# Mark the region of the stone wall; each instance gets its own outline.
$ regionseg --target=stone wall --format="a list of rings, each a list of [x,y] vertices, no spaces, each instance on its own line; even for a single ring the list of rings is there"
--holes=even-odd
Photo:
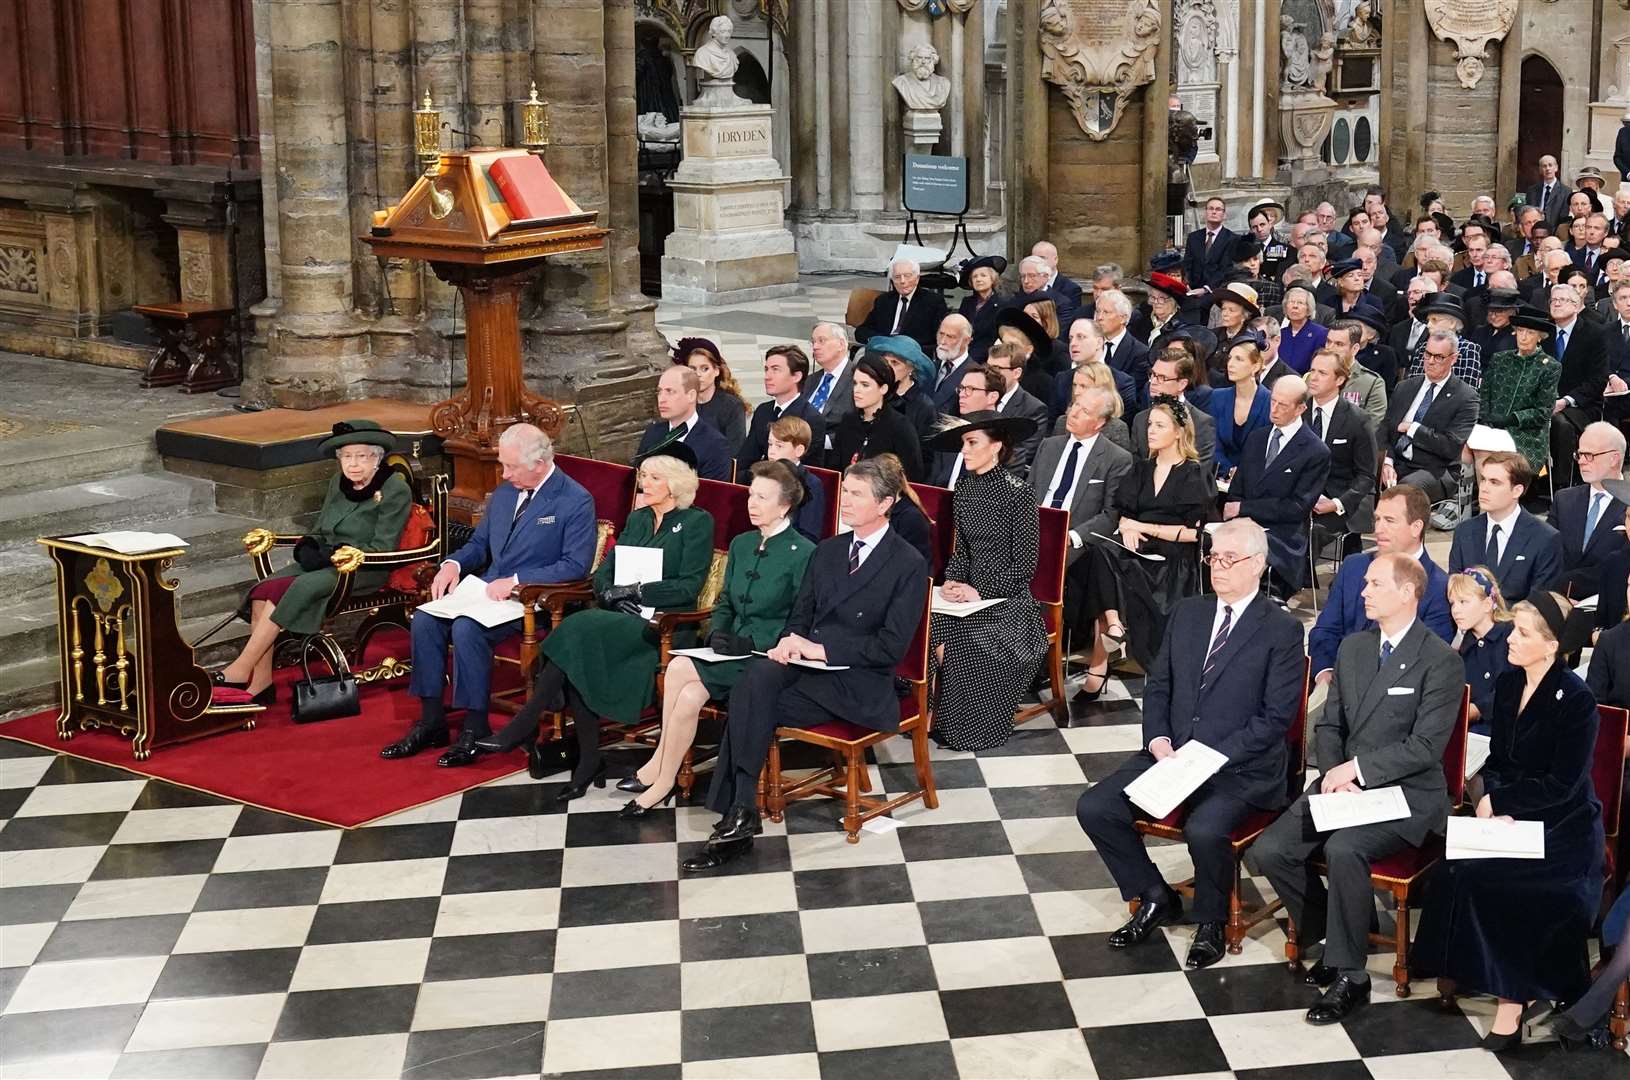
[[[1081,130],[1064,95],[1048,87],[1047,236],[1060,250],[1060,265],[1076,279],[1084,281],[1094,265],[1112,261],[1129,268],[1141,265],[1140,210],[1145,162],[1143,133],[1146,90],[1133,95],[1113,133],[1102,141],[1093,141]],[[1041,237],[1016,237],[1016,242],[1027,248]],[[1152,167],[1163,168],[1163,155]]]
[[[1499,136],[1495,119],[1499,114],[1502,45],[1490,45],[1484,74],[1476,87],[1462,88],[1456,74],[1453,45],[1433,39],[1429,45],[1427,124],[1426,182],[1440,193],[1450,213],[1458,217],[1468,214],[1473,196],[1495,191]],[[1420,191],[1397,191],[1392,202],[1399,211],[1415,209]]]

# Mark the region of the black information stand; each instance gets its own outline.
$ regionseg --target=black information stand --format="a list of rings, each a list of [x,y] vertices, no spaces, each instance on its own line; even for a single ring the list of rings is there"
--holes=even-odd
[[[917,216],[954,216],[956,220],[950,245],[946,252],[946,262],[950,263],[960,240],[974,258],[979,254],[973,249],[965,221],[969,203],[968,182],[968,161],[967,157],[906,154],[902,174],[902,204],[909,214],[901,242],[923,246]]]

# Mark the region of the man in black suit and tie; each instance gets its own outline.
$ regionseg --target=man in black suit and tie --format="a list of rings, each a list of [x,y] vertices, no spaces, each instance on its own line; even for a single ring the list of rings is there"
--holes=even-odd
[[[1341,394],[1351,372],[1351,362],[1346,362],[1332,350],[1322,349],[1314,353],[1306,379],[1312,402],[1305,420],[1315,436],[1321,438],[1330,453],[1330,467],[1324,489],[1314,505],[1314,528],[1327,535],[1349,534],[1350,541],[1342,556],[1358,551],[1360,535],[1371,531],[1378,465],[1375,436],[1367,418]]]
[[[1603,419],[1622,428],[1625,423],[1630,422],[1630,277],[1614,284],[1611,296],[1614,312],[1607,322],[1604,333],[1608,355],[1609,374],[1603,393]]]
[[[1210,289],[1218,284],[1228,265],[1228,250],[1236,234],[1223,225],[1226,214],[1226,203],[1220,197],[1214,196],[1206,201],[1203,212],[1204,226],[1190,233],[1186,241],[1183,266],[1185,281],[1192,292]]]
[[[1326,704],[1314,727],[1314,755],[1321,774],[1258,839],[1246,855],[1284,901],[1303,948],[1325,939],[1323,955],[1303,978],[1308,984],[1327,988],[1305,1015],[1309,1024],[1336,1024],[1370,999],[1367,936],[1374,907],[1370,863],[1441,832],[1450,808],[1441,760],[1458,716],[1465,678],[1461,657],[1416,617],[1426,586],[1426,571],[1418,560],[1396,552],[1375,557],[1365,575],[1364,614],[1378,626],[1348,636],[1341,644]],[[1404,819],[1318,832],[1313,823],[1308,796],[1394,786],[1401,786],[1410,814]],[[1328,869],[1328,892],[1310,862],[1322,850]]]
[[[1124,292],[1114,288],[1103,293],[1096,300],[1094,323],[1104,340],[1104,362],[1109,366],[1130,376],[1137,391],[1140,407],[1147,403],[1150,359],[1148,348],[1130,332],[1129,325],[1134,306]]]
[[[988,352],[985,366],[987,371],[995,373],[1003,382],[1003,389],[994,410],[1004,416],[1018,416],[1033,420],[1036,425],[1034,432],[1015,446],[1006,467],[1020,477],[1024,477],[1046,431],[1047,419],[1047,406],[1020,385],[1025,369],[1025,358],[1016,347],[998,341]],[[1032,353],[1031,360],[1038,360]]]
[[[847,413],[854,411],[853,386],[853,366],[850,360],[849,346],[844,328],[835,323],[818,323],[811,332],[811,354],[817,369],[804,379],[802,395],[823,419],[826,433],[820,441],[812,444],[812,452],[823,452],[830,449],[830,434]]]
[[[1555,354],[1561,365],[1557,400],[1554,405],[1550,433],[1553,477],[1571,478],[1574,474],[1573,457],[1582,428],[1600,413],[1609,369],[1606,337],[1604,329],[1591,320],[1580,318],[1583,303],[1578,291],[1564,282],[1551,289],[1550,314],[1557,327],[1552,339]]]
[[[943,300],[938,294],[920,288],[920,266],[910,259],[899,259],[890,265],[891,291],[878,296],[868,317],[856,330],[856,339],[863,343],[875,336],[901,334],[911,337],[919,343],[926,354],[932,354],[937,330],[948,310]]]
[[[1486,288],[1486,272],[1484,268],[1484,257],[1490,246],[1490,240],[1485,233],[1478,230],[1465,239],[1466,266],[1451,275],[1451,282],[1462,287],[1469,293]]]
[[[958,415],[966,415],[974,412],[995,411],[1005,389],[1003,376],[982,363],[967,367],[957,391],[960,409]],[[954,488],[963,466],[963,459],[960,453],[932,452],[932,459],[929,463],[929,482],[938,487]],[[1007,356],[1012,347],[1001,341],[991,345],[991,350],[1000,350],[1002,356]]]
[[[698,475],[703,478],[729,483],[733,478],[735,456],[729,441],[712,425],[702,420],[697,410],[699,379],[689,367],[669,366],[659,377],[657,396],[658,419],[647,427],[638,446],[635,457],[642,457],[657,447],[673,441],[683,441],[696,454]]]
[[[1615,425],[1600,421],[1588,425],[1580,437],[1577,461],[1581,484],[1556,492],[1546,520],[1561,536],[1563,561],[1562,575],[1544,586],[1574,599],[1597,595],[1601,590],[1601,563],[1628,547],[1622,524],[1628,506],[1616,500],[1604,484],[1623,479],[1626,437]]]
[[[1271,386],[1271,426],[1254,431],[1247,439],[1222,512],[1225,521],[1244,516],[1264,527],[1268,534],[1270,566],[1287,599],[1303,587],[1307,566],[1309,516],[1326,486],[1332,457],[1327,446],[1303,421],[1308,398],[1307,383],[1298,375],[1285,375]]]
[[[810,453],[806,458],[807,464],[820,465],[820,450],[824,445],[824,419],[802,394],[810,368],[809,358],[797,344],[771,346],[766,352],[763,369],[765,389],[771,398],[754,409],[747,435],[737,458],[737,476],[745,476],[753,464],[767,458],[770,426],[785,415],[804,419],[811,429]]]
[[[1115,396],[1103,387],[1091,386],[1081,393],[1064,414],[1066,433],[1042,439],[1031,468],[1031,479],[1039,504],[1069,511],[1070,517],[1068,564],[1075,563],[1093,532],[1113,537],[1120,521],[1115,496],[1134,465],[1131,455],[1099,434],[1112,416]]]
[[[929,571],[921,555],[889,526],[888,512],[902,495],[875,461],[863,459],[844,470],[840,515],[851,531],[818,544],[779,642],[762,658],[754,659],[730,695],[729,712],[706,804],[723,816],[702,852],[683,861],[682,868],[691,873],[713,870],[746,853],[761,826],[756,804],[758,780],[777,726],[810,727],[839,720],[877,731],[895,731],[900,720],[893,674],[912,643],[925,611]],[[846,669],[827,672],[797,665],[799,659]]]
[[[1296,719],[1305,689],[1305,655],[1299,622],[1260,593],[1259,584],[1266,565],[1267,540],[1260,526],[1240,519],[1217,530],[1209,557],[1214,595],[1185,598],[1174,609],[1144,691],[1141,750],[1079,798],[1077,818],[1126,900],[1140,903],[1130,920],[1107,939],[1111,948],[1124,949],[1141,944],[1181,915],[1181,901],[1149,857],[1133,822],[1148,815],[1130,802],[1123,791],[1152,765],[1194,741],[1227,757],[1223,767],[1184,801],[1183,830],[1195,870],[1193,920],[1199,924],[1185,961],[1189,969],[1205,968],[1222,958],[1226,948],[1224,931],[1235,870],[1230,834],[1254,811],[1273,811],[1287,802],[1286,731]]]
[[[1531,591],[1557,579],[1563,571],[1562,542],[1556,530],[1521,507],[1519,501],[1534,479],[1534,470],[1520,453],[1502,451],[1487,454],[1477,467],[1479,514],[1460,524],[1454,531],[1448,569],[1452,575],[1472,565],[1492,568],[1509,605],[1525,599]]]
[[[1208,478],[1213,475],[1215,467],[1216,423],[1208,412],[1207,404],[1213,391],[1206,383],[1194,385],[1195,361],[1187,351],[1179,347],[1170,349],[1154,360],[1150,376],[1150,394],[1179,397],[1189,405],[1189,418],[1194,429],[1196,451],[1203,471]],[[1148,456],[1147,436],[1149,409],[1145,409],[1133,416],[1130,433],[1134,451],[1141,456]]]
[[[1477,421],[1480,405],[1477,391],[1452,373],[1459,351],[1455,334],[1435,329],[1428,336],[1422,355],[1424,373],[1402,381],[1390,398],[1377,441],[1389,448],[1381,470],[1380,485],[1384,490],[1401,482],[1419,488],[1435,503],[1458,491],[1460,462],[1468,438]]]
[[[1540,181],[1527,191],[1527,203],[1541,210],[1544,223],[1553,232],[1566,215],[1568,202],[1573,191],[1560,179],[1558,162],[1554,156],[1548,154],[1539,158]]]
[[[964,316],[953,312],[942,320],[936,335],[936,348],[934,354],[936,365],[936,381],[932,389],[932,401],[937,412],[944,416],[960,416],[957,390],[965,373],[974,362],[969,354],[972,337],[972,325]]]

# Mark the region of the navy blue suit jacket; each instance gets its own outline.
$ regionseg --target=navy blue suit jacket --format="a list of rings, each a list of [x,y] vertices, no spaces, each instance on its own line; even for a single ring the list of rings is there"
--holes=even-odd
[[[1110,367],[1129,376],[1134,384],[1138,397],[1136,411],[1148,405],[1150,368],[1153,362],[1146,344],[1136,338],[1128,329],[1107,361]]]
[[[969,358],[960,363],[943,379],[934,387],[931,398],[936,411],[941,414],[951,416],[960,416],[958,390],[968,367],[977,362],[970,353]]]
[[[696,455],[698,462],[697,471],[699,477],[729,483],[733,478],[735,454],[728,440],[710,424],[698,417],[698,421],[683,440]],[[643,455],[665,442],[670,434],[670,423],[659,419],[648,426],[642,437],[635,456]]]
[[[1373,628],[1375,624],[1365,615],[1362,597],[1365,576],[1375,556],[1374,551],[1351,555],[1344,559],[1332,584],[1326,603],[1307,639],[1314,677],[1325,670],[1334,668],[1341,641],[1353,634]],[[1417,617],[1446,642],[1452,641],[1456,630],[1446,595],[1448,576],[1423,549],[1421,560],[1427,574],[1426,591],[1417,608]]]
[[[1228,500],[1240,502],[1240,517],[1249,517],[1268,532],[1269,561],[1287,583],[1298,588],[1305,577],[1308,543],[1308,523],[1313,507],[1324,490],[1330,468],[1330,451],[1324,442],[1304,423],[1270,462],[1265,461],[1270,436],[1278,429],[1270,426],[1256,430],[1247,438],[1239,465],[1228,494]]]
[[[1183,261],[1184,279],[1190,288],[1214,286],[1229,267],[1228,256],[1229,247],[1238,234],[1225,227],[1221,227],[1208,252],[1205,245],[1206,231],[1203,227],[1190,233],[1186,241]]]
[[[1217,657],[1210,682],[1201,687],[1203,659],[1207,656],[1218,600],[1213,594],[1180,600],[1168,621],[1163,643],[1147,677],[1143,707],[1143,746],[1160,737],[1169,738],[1175,750],[1194,738],[1226,755],[1229,761],[1211,781],[1221,791],[1261,809],[1277,809],[1288,802],[1286,733],[1297,717],[1304,697],[1305,655],[1301,628],[1296,618],[1259,593],[1242,613]]]
[[[537,491],[519,521],[514,521],[520,490],[506,482],[500,483],[489,498],[486,509],[469,542],[451,556],[464,573],[480,574],[488,581],[514,576],[522,583],[555,583],[587,578],[593,559],[596,537],[596,517],[593,499],[586,489],[556,466]]]
[[[1589,511],[1592,490],[1589,485],[1581,484],[1556,492],[1546,521],[1560,534],[1562,549],[1562,571],[1555,579],[1545,582],[1546,587],[1567,592],[1566,586],[1572,583],[1571,596],[1579,598],[1599,593],[1599,565],[1612,555],[1627,548],[1627,541],[1624,529],[1626,506],[1616,499],[1608,498],[1588,544],[1584,544],[1584,529]]]
[[[1556,530],[1527,511],[1519,509],[1510,537],[1503,538],[1501,559],[1498,565],[1492,565],[1487,558],[1488,515],[1481,513],[1456,527],[1451,547],[1449,573],[1457,573],[1469,566],[1489,566],[1494,572],[1504,598],[1510,605],[1525,599],[1532,590],[1554,581],[1563,571],[1563,558],[1561,538]]]
[[[762,403],[754,410],[747,435],[737,456],[737,478],[745,483],[748,471],[754,463],[767,459],[769,428],[777,418],[774,400]],[[806,464],[819,466],[824,449],[825,419],[800,393],[789,403],[781,416],[803,418],[811,429],[812,437],[804,458]]]
[[[1074,370],[1073,366],[1055,375],[1048,411],[1049,425],[1068,410],[1072,395]],[[1129,419],[1141,411],[1138,390],[1132,376],[1117,368],[1110,367],[1117,392],[1123,404],[1123,416]]]

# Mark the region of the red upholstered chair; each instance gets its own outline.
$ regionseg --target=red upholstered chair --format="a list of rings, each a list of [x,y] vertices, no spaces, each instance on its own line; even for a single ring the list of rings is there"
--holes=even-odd
[[[930,810],[938,807],[927,736],[930,722],[927,699],[930,592],[912,643],[896,669],[896,675],[911,682],[911,693],[899,701],[900,723],[897,732],[878,732],[839,720],[809,728],[779,727],[771,744],[764,779],[763,803],[773,820],[781,821],[789,801],[818,794],[843,799],[845,808],[843,823],[848,843],[857,843],[862,824],[920,798]],[[865,751],[897,734],[911,738],[918,785],[916,789],[886,801],[861,794],[869,789]],[[781,771],[780,739],[790,739],[831,750],[835,763],[787,786]]]
[[[1395,930],[1391,936],[1375,933],[1369,935],[1370,944],[1391,944],[1396,952],[1393,971],[1396,995],[1401,998],[1410,995],[1408,953],[1410,941],[1410,901],[1412,889],[1444,856],[1444,844],[1442,836],[1432,836],[1422,847],[1409,847],[1371,863],[1372,887],[1376,890],[1390,892],[1396,902]],[[1458,807],[1464,798],[1466,748],[1469,719],[1469,690],[1464,687],[1459,712],[1444,752],[1442,764],[1451,807]],[[1299,949],[1293,925],[1287,927],[1286,956],[1293,969],[1299,965]],[[1322,873],[1326,868],[1320,861],[1315,867]],[[1440,982],[1440,995],[1444,994],[1445,984]]]
[[[630,466],[564,454],[556,454],[555,462],[562,472],[582,485],[594,499],[597,518],[611,521],[620,531],[632,506],[637,484],[637,470]]]
[[[1253,927],[1281,909],[1283,903],[1277,899],[1251,911],[1246,910],[1241,899],[1239,885],[1241,858],[1251,844],[1280,814],[1276,811],[1259,811],[1253,813],[1235,829],[1230,838],[1234,857],[1234,881],[1230,892],[1229,919],[1225,931],[1228,953],[1241,953],[1244,938]],[[1304,662],[1304,684],[1297,716],[1285,733],[1287,749],[1286,794],[1293,799],[1302,791],[1306,765],[1307,683],[1311,660]],[[1182,842],[1186,807],[1180,806],[1165,818],[1155,821],[1140,817],[1133,824],[1141,835]],[[1177,891],[1190,898],[1194,896],[1194,878],[1176,884]],[[1139,903],[1135,900],[1128,905],[1134,912]]]
[[[806,465],[806,470],[819,479],[822,483],[826,501],[822,518],[822,531],[819,539],[826,539],[836,534],[840,499],[841,472],[833,470]]]
[[[1063,604],[1069,521],[1069,511],[1041,506],[1039,554],[1036,570],[1031,581],[1031,594],[1041,606],[1048,640],[1046,660],[1052,698],[1051,704],[1040,703],[1021,709],[1014,720],[1020,722],[1049,711],[1061,720],[1065,714],[1063,659]]]
[[[930,520],[932,561],[930,567],[930,575],[936,582],[941,579],[953,548],[954,530],[953,492],[949,489],[921,483],[914,483],[910,486],[919,497],[926,515]]]
[[[1592,770],[1594,790],[1602,806],[1606,853],[1606,886],[1604,890],[1603,907],[1611,904],[1619,892],[1625,869],[1617,865],[1618,837],[1623,827],[1624,759],[1627,738],[1630,734],[1630,710],[1601,704],[1597,741]],[[1614,1050],[1624,1051],[1630,1034],[1630,984],[1620,985],[1609,1017]]]

